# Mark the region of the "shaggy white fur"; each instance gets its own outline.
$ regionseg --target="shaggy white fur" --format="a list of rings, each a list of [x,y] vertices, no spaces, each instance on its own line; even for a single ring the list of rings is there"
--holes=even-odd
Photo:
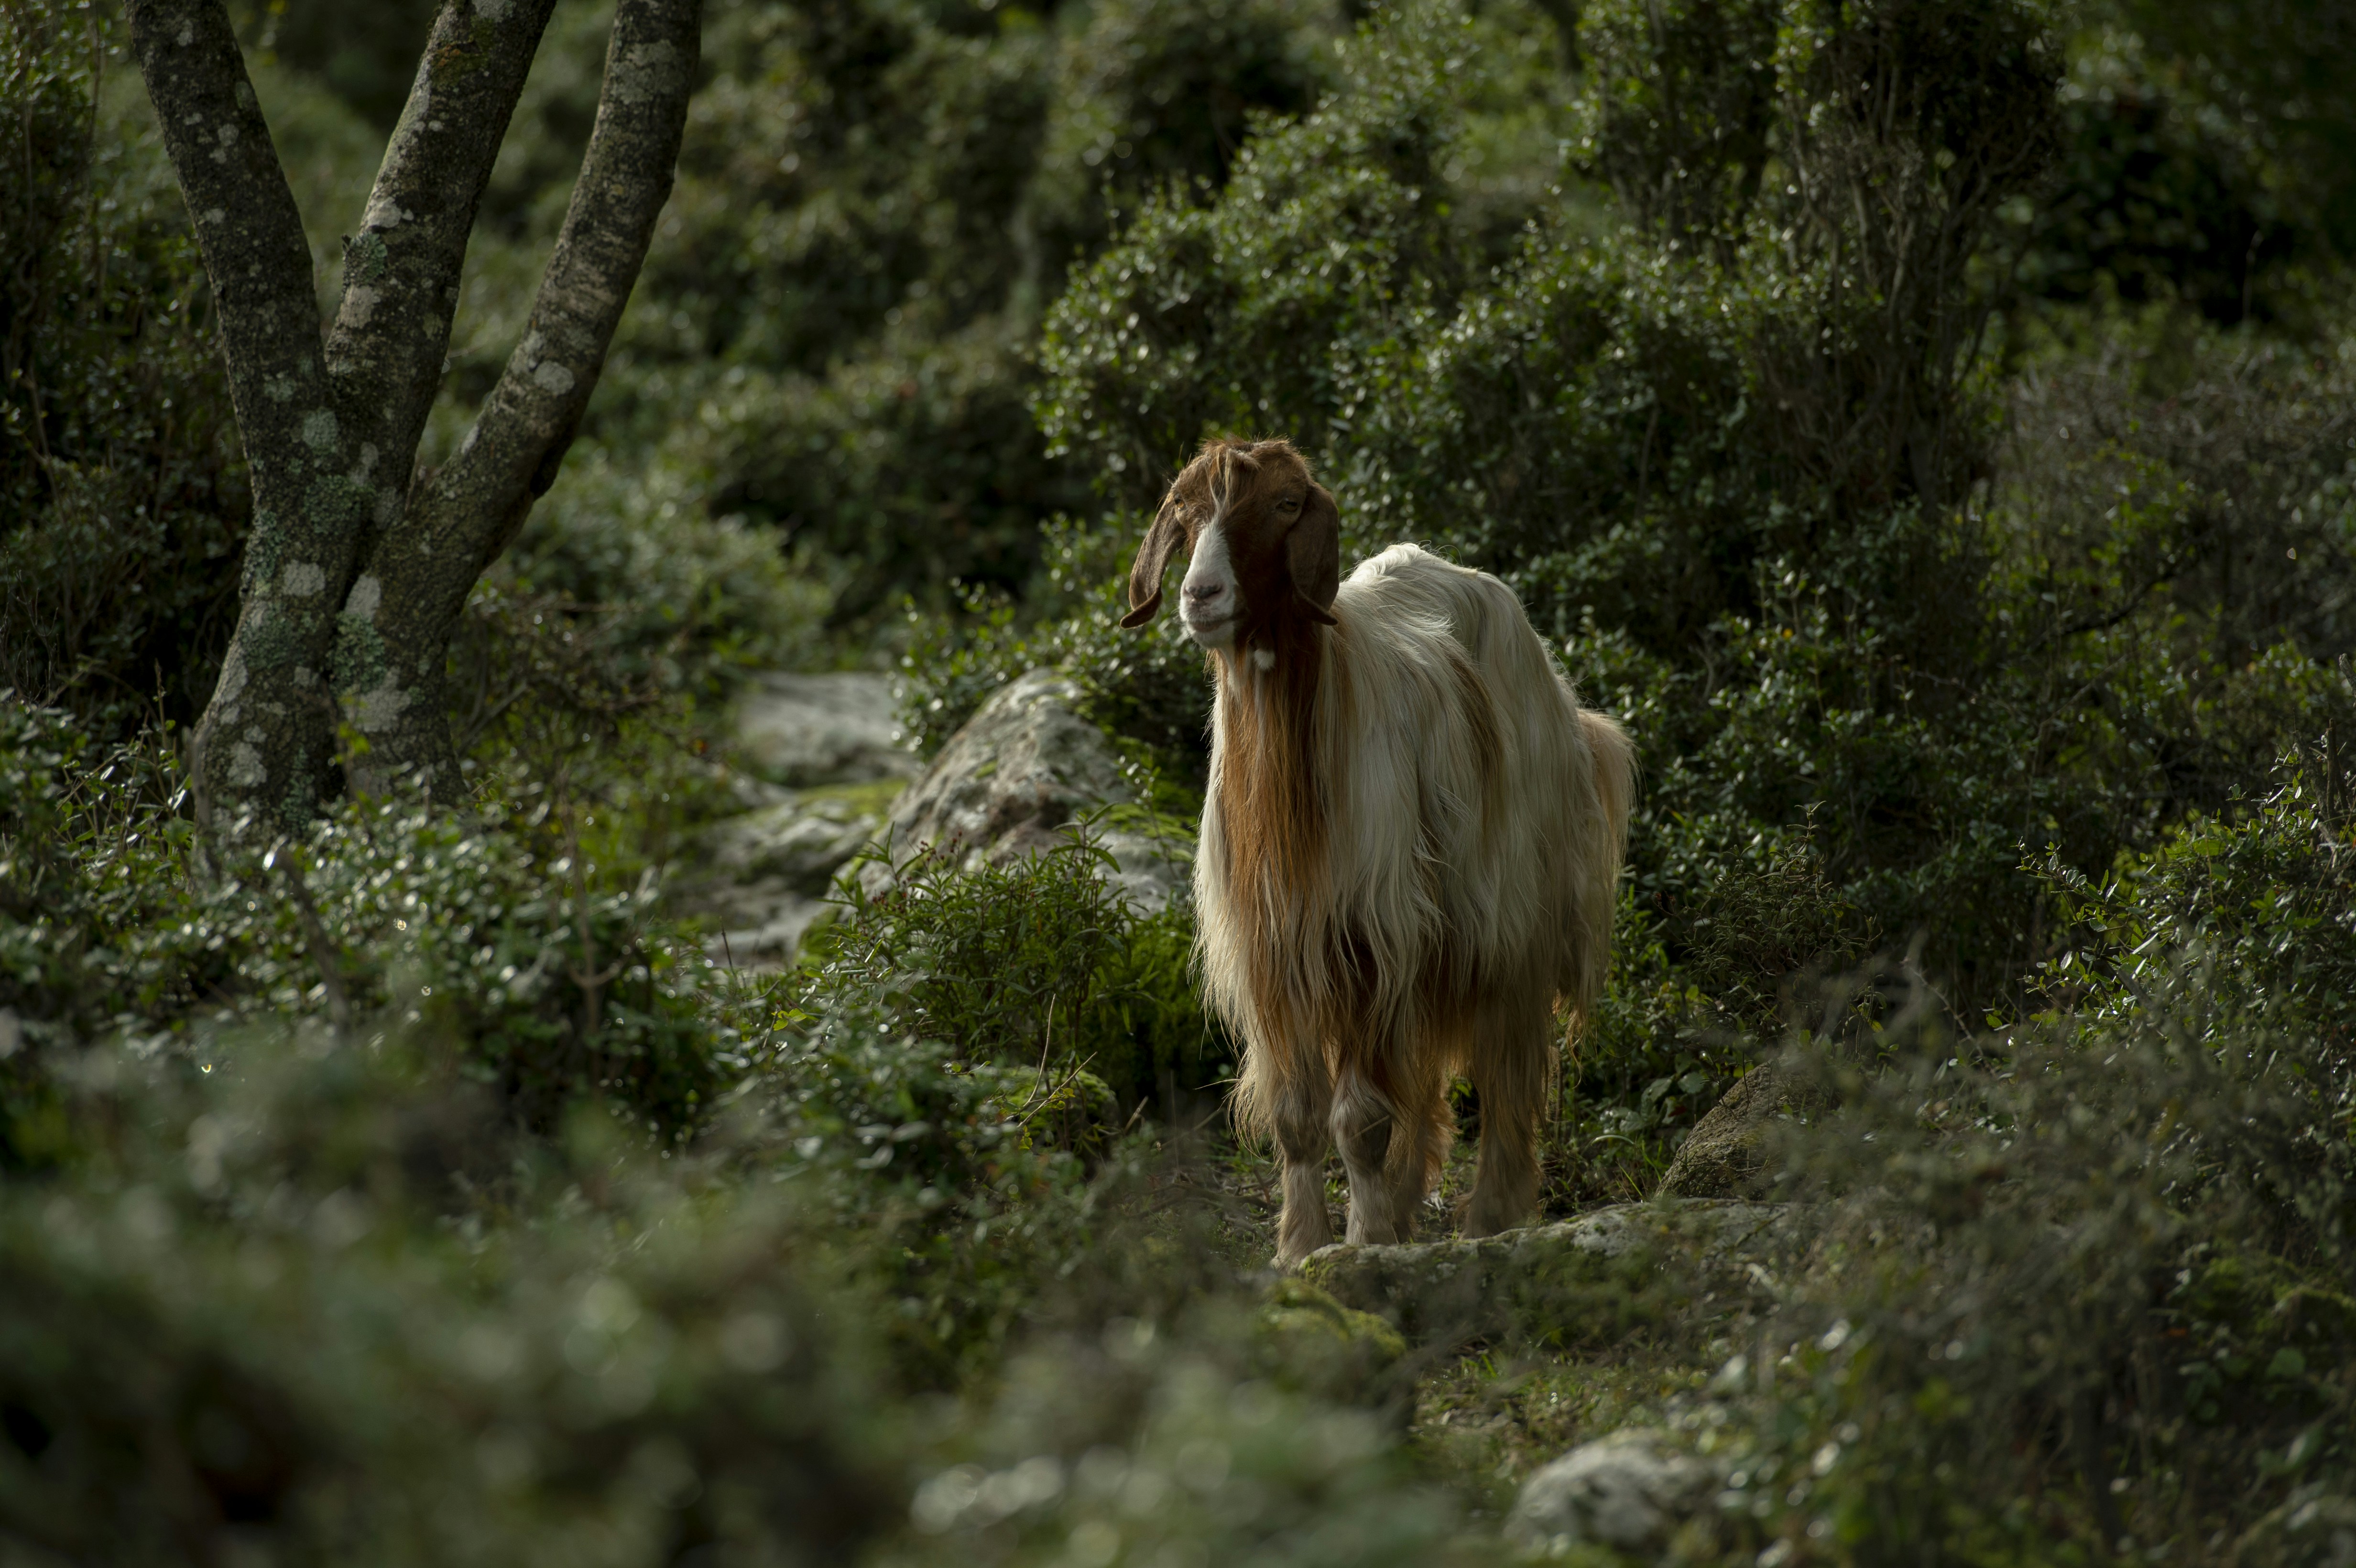
[[[1484,1106],[1483,1161],[1467,1226],[1477,1234],[1518,1222],[1535,1198],[1535,1147],[1509,1151],[1516,1114],[1551,1081],[1551,1006],[1558,996],[1583,1014],[1602,983],[1633,783],[1632,749],[1616,723],[1580,708],[1509,590],[1493,576],[1452,566],[1409,544],[1370,558],[1339,586],[1325,639],[1313,729],[1328,827],[1323,876],[1306,886],[1262,889],[1258,921],[1240,919],[1233,876],[1271,876],[1273,866],[1233,866],[1220,807],[1236,709],[1227,688],[1267,674],[1226,663],[1213,723],[1213,774],[1195,869],[1205,998],[1249,1043],[1240,1098],[1246,1121],[1287,1141],[1287,1125],[1317,1117],[1320,1081],[1339,1092],[1331,1119],[1352,1174],[1351,1240],[1396,1240],[1407,1231],[1445,1144],[1445,1074],[1469,1071]],[[1381,1173],[1355,1168],[1351,1136],[1369,1118],[1409,1136],[1385,1138]],[[1280,1261],[1295,1262],[1323,1240],[1323,1198],[1282,1241]],[[1286,1017],[1270,1017],[1262,974],[1277,962]]]

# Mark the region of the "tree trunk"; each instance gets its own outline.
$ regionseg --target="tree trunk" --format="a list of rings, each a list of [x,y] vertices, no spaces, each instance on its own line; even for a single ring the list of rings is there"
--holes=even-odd
[[[220,0],[130,0],[133,43],[193,221],[215,297],[254,497],[238,624],[217,689],[198,728],[192,759],[199,818],[224,827],[299,826],[337,786],[336,726],[348,717],[364,742],[350,759],[362,786],[403,783],[452,798],[457,784],[441,681],[448,640],[469,590],[550,484],[578,425],[669,188],[699,49],[701,0],[619,0],[594,133],[528,330],[457,456],[427,485],[412,484],[417,445],[438,389],[475,212],[554,0],[444,0],[357,234],[346,241],[341,308],[323,338],[300,222]]]

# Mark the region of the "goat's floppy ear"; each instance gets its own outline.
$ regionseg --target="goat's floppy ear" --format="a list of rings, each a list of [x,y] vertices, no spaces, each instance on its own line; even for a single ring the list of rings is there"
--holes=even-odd
[[[1339,525],[1337,506],[1328,490],[1312,483],[1300,517],[1286,537],[1287,565],[1295,589],[1312,618],[1328,626],[1335,624],[1330,611],[1339,591]]]
[[[1134,560],[1129,584],[1130,611],[1119,623],[1127,629],[1141,626],[1155,616],[1163,600],[1162,581],[1171,558],[1184,537],[1180,516],[1181,508],[1174,493],[1164,500]]]

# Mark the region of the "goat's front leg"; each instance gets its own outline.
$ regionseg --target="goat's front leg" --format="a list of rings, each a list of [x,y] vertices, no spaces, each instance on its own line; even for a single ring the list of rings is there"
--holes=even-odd
[[[1333,1229],[1324,1193],[1325,1161],[1329,1150],[1328,1113],[1332,1096],[1330,1085],[1323,1081],[1290,1084],[1276,1098],[1275,1117],[1281,1196],[1275,1264],[1283,1269],[1295,1268],[1314,1251],[1333,1243]]]
[[[1386,1168],[1398,1119],[1394,1105],[1365,1075],[1353,1069],[1343,1070],[1331,1113],[1333,1133],[1348,1178],[1350,1198],[1345,1236],[1350,1244],[1389,1244],[1402,1240],[1390,1184],[1386,1179]]]

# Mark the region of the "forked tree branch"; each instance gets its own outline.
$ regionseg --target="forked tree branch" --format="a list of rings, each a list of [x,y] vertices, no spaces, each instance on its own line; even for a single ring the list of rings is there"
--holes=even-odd
[[[444,0],[400,128],[391,140],[361,232],[348,251],[344,305],[335,330],[323,344],[308,244],[221,0],[129,0],[134,46],[200,244],[214,298],[254,496],[236,632],[196,738],[192,761],[199,819],[212,820],[217,804],[297,826],[332,787],[334,704],[329,666],[339,611],[373,532],[401,515],[419,435],[438,385],[460,271],[477,202],[554,0]]]
[[[444,0],[401,119],[392,133],[359,230],[345,241],[342,301],[325,348],[339,413],[363,467],[399,466],[382,476],[372,527],[387,526],[406,499],[410,463],[437,393],[457,302],[461,272],[481,197],[555,0],[509,0],[502,6]],[[334,585],[339,601],[349,586],[348,578]]]
[[[671,187],[699,54],[701,0],[622,0],[616,9],[596,120],[567,214],[520,341],[459,451],[378,541],[354,585],[337,636],[337,684],[354,723],[369,741],[362,786],[380,787],[399,776],[445,789],[455,770],[442,687],[447,640],[477,576],[511,541],[535,499],[548,489],[577,431]]]

